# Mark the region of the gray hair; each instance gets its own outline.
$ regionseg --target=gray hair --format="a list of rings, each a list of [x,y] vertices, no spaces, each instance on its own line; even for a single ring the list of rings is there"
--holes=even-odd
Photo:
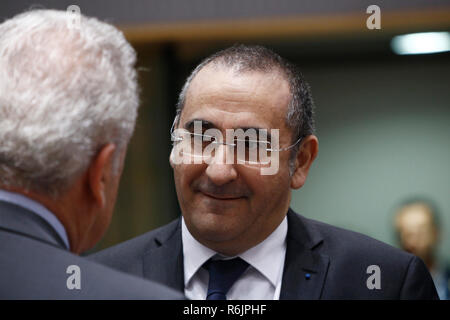
[[[240,44],[228,48],[218,52],[204,59],[192,72],[187,79],[179,95],[176,113],[179,121],[181,114],[185,104],[187,92],[192,81],[199,71],[209,64],[214,63],[227,67],[232,68],[239,73],[255,71],[267,73],[276,71],[281,73],[289,84],[291,96],[286,117],[286,122],[288,126],[292,131],[292,141],[293,143],[299,139],[305,137],[314,133],[315,129],[314,118],[314,104],[309,84],[305,80],[298,67],[288,61],[269,49],[262,46],[254,45],[244,45]],[[292,175],[295,168],[295,158],[300,146],[300,142],[292,150],[289,165],[290,174]]]
[[[79,28],[75,28],[68,23],[70,15],[64,11],[50,10],[33,10],[18,15],[0,24],[0,185],[25,189],[48,194],[56,195],[68,187],[79,174],[86,170],[91,160],[106,143],[116,143],[117,151],[126,146],[134,130],[139,102],[139,93],[135,68],[136,54],[119,30],[94,18],[81,16]],[[116,154],[114,168],[118,168],[118,158]]]

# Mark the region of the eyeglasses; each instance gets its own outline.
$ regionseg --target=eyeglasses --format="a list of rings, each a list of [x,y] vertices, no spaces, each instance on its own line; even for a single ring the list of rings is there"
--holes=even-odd
[[[222,145],[227,147],[226,163],[234,163],[252,166],[269,166],[273,160],[274,153],[288,150],[294,147],[301,142],[302,137],[298,139],[295,143],[286,147],[278,148],[278,130],[276,130],[276,134],[271,136],[272,143],[266,139],[267,134],[265,130],[261,129],[260,132],[261,139],[259,139],[255,129],[249,129],[245,132],[241,129],[235,130],[231,136],[231,139],[224,142],[221,131],[217,129],[209,129],[203,133],[191,132],[185,129],[174,129],[178,117],[176,117],[171,128],[170,133],[173,146],[177,148],[181,156],[188,157],[188,162],[195,163],[199,163],[203,162],[210,163],[213,157],[217,156],[217,153]],[[229,133],[228,128],[227,133],[227,138]]]

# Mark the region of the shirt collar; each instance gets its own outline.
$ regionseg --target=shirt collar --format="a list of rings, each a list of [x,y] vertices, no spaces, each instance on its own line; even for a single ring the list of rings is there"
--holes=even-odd
[[[284,265],[284,260],[286,249],[287,223],[287,218],[285,217],[278,227],[262,242],[246,251],[238,256],[248,263],[270,281],[272,285],[276,286],[278,282],[281,269]],[[186,286],[191,279],[202,265],[209,259],[218,253],[197,241],[191,234],[187,228],[183,217],[182,220],[182,234],[184,265],[184,277]]]
[[[239,255],[244,260],[256,269],[262,274],[275,286],[277,285],[279,275],[282,274],[281,269],[284,265],[285,254],[286,250],[287,222],[287,218],[285,217],[278,227],[262,242]]]
[[[45,207],[41,204],[21,194],[0,189],[0,200],[17,205],[39,216],[47,222],[57,233],[63,241],[68,249],[70,249],[68,238],[65,228],[55,215],[51,212]]]
[[[187,284],[198,270],[205,262],[216,254],[215,250],[210,249],[199,242],[193,237],[187,228],[183,217],[182,220],[182,240],[183,246],[184,268],[184,275],[185,287]]]

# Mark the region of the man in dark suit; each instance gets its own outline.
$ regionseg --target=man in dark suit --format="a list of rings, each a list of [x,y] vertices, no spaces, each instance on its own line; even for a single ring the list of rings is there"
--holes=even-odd
[[[135,124],[138,101],[135,67],[135,52],[116,28],[92,18],[79,16],[78,26],[71,24],[73,16],[63,11],[47,10],[36,10],[24,13],[0,24],[0,299],[183,299],[183,295],[165,286],[111,269],[78,256],[98,242],[108,227],[113,210],[127,145]]]
[[[239,45],[223,50],[205,59],[191,74],[181,92],[176,115],[171,133],[174,144],[170,158],[182,217],[166,226],[96,254],[93,259],[120,270],[160,282],[176,289],[183,290],[188,298],[197,299],[437,299],[436,291],[426,267],[418,258],[365,236],[301,217],[290,209],[291,191],[302,187],[318,151],[318,138],[314,135],[313,104],[309,87],[295,66],[264,47]]]
[[[64,242],[59,236],[57,231],[46,220],[33,211],[23,207],[24,200],[20,205],[13,204],[8,198],[8,201],[0,200],[0,299],[183,299],[181,294],[160,284],[150,282],[106,267],[69,252]],[[0,198],[4,199],[7,193],[2,192]],[[17,194],[11,194],[18,200]]]

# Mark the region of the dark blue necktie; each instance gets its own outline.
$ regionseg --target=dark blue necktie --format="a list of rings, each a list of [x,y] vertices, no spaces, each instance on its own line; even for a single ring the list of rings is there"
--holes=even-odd
[[[233,259],[227,260],[209,260],[203,265],[209,272],[209,279],[208,290],[206,300],[227,300],[226,295],[229,290],[234,283],[243,273],[247,268],[249,266],[247,262],[238,257]]]

